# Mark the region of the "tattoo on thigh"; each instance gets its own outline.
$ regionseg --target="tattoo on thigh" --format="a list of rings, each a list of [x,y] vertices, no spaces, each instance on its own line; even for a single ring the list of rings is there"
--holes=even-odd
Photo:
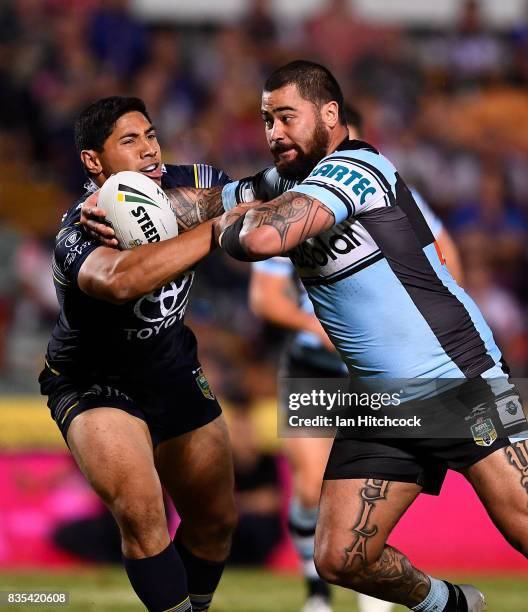
[[[520,473],[520,480],[521,484],[526,490],[528,493],[528,452],[527,441],[514,442],[511,446],[506,447],[505,453],[508,460]]]
[[[367,542],[378,533],[378,527],[374,524],[369,524],[369,520],[377,502],[386,498],[389,487],[389,481],[373,479],[366,479],[364,487],[360,490],[361,504],[361,508],[356,523],[352,528],[355,537],[353,543],[344,549],[345,556],[344,563],[345,568],[350,567],[357,558],[363,566],[367,564]]]

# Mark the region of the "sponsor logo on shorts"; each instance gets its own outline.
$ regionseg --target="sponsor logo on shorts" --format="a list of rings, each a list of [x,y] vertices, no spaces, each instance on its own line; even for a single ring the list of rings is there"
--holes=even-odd
[[[492,420],[489,418],[484,419],[480,418],[475,424],[471,426],[471,432],[474,440],[477,445],[489,447],[494,443],[497,438],[497,432]]]
[[[122,391],[116,388],[106,385],[93,384],[87,391],[82,394],[81,398],[86,398],[92,396],[106,398],[124,399],[130,401],[134,401],[129,396]]]
[[[195,379],[199,388],[206,399],[214,400],[215,397],[203,372],[201,367],[196,370],[193,370],[193,374],[195,375]]]
[[[500,419],[505,428],[516,428],[527,425],[525,416],[522,405],[518,396],[516,395],[511,395],[507,397],[497,400],[496,404]]]
[[[489,404],[480,404],[473,408],[470,414],[464,417],[464,421],[472,421],[479,417],[489,413],[491,408]]]

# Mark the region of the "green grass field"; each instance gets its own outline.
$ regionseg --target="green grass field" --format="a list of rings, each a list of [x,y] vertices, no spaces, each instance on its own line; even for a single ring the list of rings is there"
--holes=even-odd
[[[51,607],[43,605],[23,606],[9,605],[6,610],[27,610],[52,611],[69,610],[77,612],[129,612],[143,609],[133,594],[123,571],[114,568],[61,573],[36,572],[32,573],[0,573],[0,590],[30,590],[34,589],[68,591],[70,596],[70,603],[63,607]],[[215,598],[215,602],[212,612],[296,612],[300,609],[303,594],[301,582],[296,576],[275,574],[258,570],[227,570]],[[528,610],[528,581],[522,578],[470,578],[466,576],[462,581],[469,581],[478,586],[485,592],[488,600],[488,612],[522,612]],[[355,597],[353,593],[340,589],[334,589],[335,612],[356,612]],[[398,612],[405,609],[397,606]]]

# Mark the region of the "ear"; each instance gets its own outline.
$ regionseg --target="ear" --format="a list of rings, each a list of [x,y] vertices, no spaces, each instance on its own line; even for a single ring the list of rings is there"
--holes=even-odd
[[[339,108],[338,103],[334,101],[329,102],[324,104],[321,109],[321,115],[324,122],[328,128],[333,129],[339,122]]]
[[[98,176],[103,170],[101,162],[98,155],[97,151],[93,150],[82,150],[80,155],[81,161],[89,173]]]

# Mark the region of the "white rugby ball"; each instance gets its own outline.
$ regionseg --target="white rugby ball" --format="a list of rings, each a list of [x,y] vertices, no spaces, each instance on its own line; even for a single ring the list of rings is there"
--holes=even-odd
[[[178,225],[172,205],[166,194],[153,180],[139,172],[129,171],[122,171],[109,177],[101,187],[97,205],[106,211],[106,220],[115,232],[120,248],[125,249],[130,249],[143,244],[158,242],[178,235]]]

